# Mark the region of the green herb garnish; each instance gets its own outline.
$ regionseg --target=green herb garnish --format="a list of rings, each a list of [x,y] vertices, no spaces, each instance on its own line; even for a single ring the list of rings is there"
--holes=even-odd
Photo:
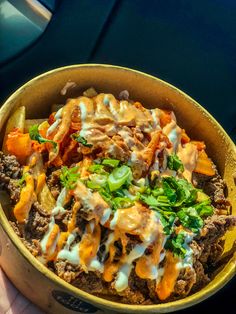
[[[116,159],[104,159],[102,162],[103,165],[109,166],[113,168],[115,168],[119,165],[120,161]]]
[[[176,154],[171,154],[173,155],[169,155],[167,159],[167,167],[171,170],[173,170],[178,171],[178,170],[182,172],[184,171],[184,168],[183,164],[179,158]]]
[[[191,207],[187,208],[183,208],[177,212],[177,215],[180,221],[183,226],[189,229],[195,233],[198,233],[199,231],[203,226],[203,221],[201,217],[198,214],[195,208],[194,207]]]
[[[164,228],[165,233],[169,234],[171,229],[169,223],[169,218],[172,217],[172,220],[177,218],[184,227],[197,234],[203,226],[203,221],[202,217],[206,217],[213,214],[213,209],[210,198],[205,195],[201,195],[200,191],[192,186],[193,185],[184,179],[178,179],[174,177],[164,177],[158,184],[158,186],[152,190],[149,186],[145,189],[144,193],[140,195],[139,199],[144,203],[157,212]]]
[[[167,240],[165,247],[165,248],[170,250],[171,251],[176,255],[182,258],[184,258],[187,252],[187,250],[184,246],[185,242],[185,233],[183,232],[181,232],[179,233],[173,237]]]
[[[110,191],[114,191],[118,189],[122,186],[128,182],[130,182],[132,178],[132,173],[130,167],[129,167],[125,165],[120,166],[122,167],[116,168],[115,168],[109,176],[108,179],[108,184]]]
[[[78,133],[74,133],[71,135],[72,139],[73,139],[79,143],[86,147],[91,147],[94,145],[87,143],[87,141],[84,137],[80,136]]]
[[[113,209],[115,209],[115,210],[119,208],[127,208],[133,205],[133,203],[129,198],[125,197],[117,197],[112,200]]]
[[[22,176],[17,182],[18,185],[21,186],[25,183],[26,175],[27,177],[28,173],[26,171]]]
[[[57,147],[57,143],[52,140],[47,139],[41,136],[38,129],[39,125],[32,125],[29,129],[29,134],[31,139],[37,141],[41,144],[46,143],[51,143],[53,146],[55,150]]]
[[[75,188],[76,183],[78,180],[80,176],[80,175],[78,172],[79,167],[75,167],[69,168],[65,166],[64,165],[61,169],[60,180],[63,186],[67,188],[65,189],[71,190]]]
[[[93,173],[103,173],[105,172],[104,167],[103,165],[98,164],[94,164],[88,167],[88,171],[92,172]]]

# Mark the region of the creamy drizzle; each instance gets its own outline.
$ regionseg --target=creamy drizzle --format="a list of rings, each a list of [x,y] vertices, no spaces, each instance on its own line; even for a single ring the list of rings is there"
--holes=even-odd
[[[55,221],[54,217],[52,217],[48,227],[48,229],[40,243],[41,245],[42,252],[45,254],[47,253],[47,249],[46,247],[51,233],[55,225]],[[49,253],[52,254],[51,250]]]
[[[57,259],[67,260],[68,261],[72,264],[75,265],[79,265],[80,261],[79,256],[79,243],[76,244],[70,248],[70,247],[72,243],[75,239],[75,234],[71,233],[73,234],[70,234],[64,247],[58,254],[57,257]]]
[[[163,132],[169,139],[172,144],[172,148],[169,149],[170,152],[176,152],[177,149],[180,143],[181,137],[181,128],[177,125],[175,120],[173,120],[164,127],[163,128]]]
[[[182,146],[181,144],[179,145],[177,154],[180,159],[182,162],[184,167],[184,171],[183,174],[184,178],[190,182],[191,182],[192,178],[192,173],[196,166],[197,159],[198,155],[197,146],[191,143],[188,143]]]

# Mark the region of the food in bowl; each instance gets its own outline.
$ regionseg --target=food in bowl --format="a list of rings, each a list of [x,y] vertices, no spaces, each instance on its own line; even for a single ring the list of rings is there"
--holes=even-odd
[[[207,155],[204,142],[190,139],[185,130],[178,126],[174,112],[160,109],[147,109],[139,102],[130,101],[128,91],[121,92],[119,101],[111,94],[98,93],[93,89],[89,89],[80,97],[67,100],[64,106],[53,106],[53,111],[47,120],[25,120],[25,107],[19,107],[12,115],[8,121],[0,159],[0,173],[1,187],[8,192],[13,206],[9,214],[12,227],[25,245],[35,257],[61,278],[87,292],[106,298],[132,304],[153,304],[182,298],[200,289],[210,281],[214,268],[221,256],[224,248],[223,235],[236,225],[236,217],[230,214],[230,205],[225,196],[225,184],[212,161]]]

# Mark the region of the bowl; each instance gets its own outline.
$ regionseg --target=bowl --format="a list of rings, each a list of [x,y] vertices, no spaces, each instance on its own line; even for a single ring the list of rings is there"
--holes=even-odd
[[[228,198],[232,204],[233,212],[236,216],[236,187],[233,175],[236,169],[236,147],[223,129],[211,115],[193,99],[175,87],[155,77],[127,68],[109,65],[89,64],[62,67],[48,72],[31,80],[20,88],[5,102],[0,111],[0,121],[1,139],[3,139],[4,126],[11,113],[18,107],[24,105],[27,113],[27,118],[43,118],[48,116],[51,104],[64,103],[67,98],[77,96],[83,91],[92,86],[99,92],[110,92],[116,96],[124,89],[128,90],[132,99],[141,101],[148,108],[158,107],[173,110],[177,117],[178,124],[183,127],[192,138],[204,140],[207,146],[207,151],[218,167],[220,173],[228,185]],[[236,271],[236,254],[221,268],[216,273],[213,280],[201,290],[183,299],[156,305],[128,305],[97,297],[83,291],[65,282],[35,259],[22,243],[11,227],[3,208],[1,206],[0,211],[0,265],[17,288],[29,299],[48,313],[74,313],[78,312],[95,313],[97,308],[113,313],[161,313],[165,313],[189,307],[202,301],[218,291],[233,277]],[[226,233],[225,251],[229,251],[236,237],[236,230]],[[77,87],[69,90],[66,95],[61,95],[60,91],[68,81],[76,82]]]

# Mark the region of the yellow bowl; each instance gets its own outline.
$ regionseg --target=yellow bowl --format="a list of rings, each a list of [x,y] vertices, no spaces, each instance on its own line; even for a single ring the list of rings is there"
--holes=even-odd
[[[27,118],[34,118],[47,117],[49,113],[51,104],[65,102],[66,98],[75,96],[86,89],[92,86],[99,92],[110,92],[117,96],[121,90],[127,89],[132,99],[141,101],[148,108],[160,107],[172,109],[176,114],[179,125],[185,128],[192,138],[205,141],[209,154],[217,165],[220,173],[227,183],[228,189],[228,196],[233,206],[233,213],[236,214],[236,189],[233,174],[236,170],[236,150],[235,146],[223,129],[207,111],[187,95],[164,81],[149,75],[126,68],[108,65],[85,64],[69,66],[53,70],[34,78],[16,91],[5,103],[0,111],[0,120],[1,140],[3,136],[4,125],[13,110],[22,105],[26,106]],[[91,295],[65,282],[44,266],[31,255],[11,228],[7,218],[1,206],[0,207],[0,264],[10,279],[24,295],[47,312],[56,313],[69,313],[81,311],[86,312],[94,312],[92,305],[112,313],[165,313],[189,307],[202,301],[210,296],[223,287],[234,275],[236,271],[236,256],[232,257],[230,261],[219,271],[208,285],[198,292],[183,299],[163,304],[153,305],[130,305],[118,303]],[[77,83],[77,87],[64,96],[59,93],[68,80]],[[230,249],[236,237],[236,233],[233,231],[226,234],[226,251]]]

